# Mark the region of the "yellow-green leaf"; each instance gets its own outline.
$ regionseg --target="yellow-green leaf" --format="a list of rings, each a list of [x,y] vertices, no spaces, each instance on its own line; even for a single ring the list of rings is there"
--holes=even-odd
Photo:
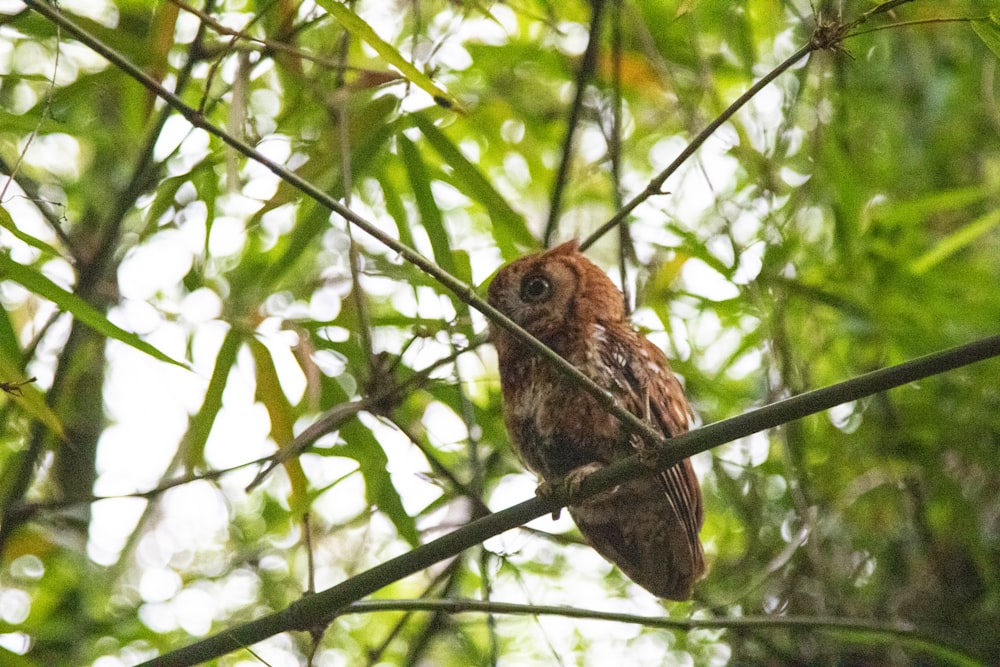
[[[191,420],[188,431],[182,446],[186,467],[190,471],[203,463],[205,446],[213,424],[222,404],[222,395],[227,383],[230,371],[236,360],[237,354],[242,344],[242,334],[233,327],[225,337],[218,353],[212,375],[201,407]]]
[[[44,255],[54,257],[60,256],[59,252],[47,243],[24,232],[18,228],[9,212],[0,205],[0,226],[9,231],[10,233],[23,242],[41,251]]]
[[[265,345],[255,338],[249,338],[248,345],[254,359],[256,371],[256,397],[266,408],[271,424],[271,436],[282,450],[292,445],[294,438],[294,416],[292,407],[280,386],[280,382],[270,352]],[[293,512],[299,516],[309,509],[308,483],[299,459],[294,457],[285,460],[283,464],[289,477],[291,488],[290,506]]]
[[[15,400],[24,412],[42,424],[58,438],[65,440],[64,429],[58,416],[45,401],[44,394],[33,382],[20,385],[18,395],[8,395],[7,400]],[[9,383],[21,383],[28,379],[23,377],[19,365],[6,356],[0,356],[0,382]]]
[[[11,259],[8,253],[0,253],[0,280],[5,279],[13,280],[32,292],[50,300],[61,310],[71,313],[74,318],[106,337],[117,340],[155,358],[188,369],[186,364],[174,359],[143,340],[136,334],[127,332],[109,321],[106,316],[81,298],[55,284],[38,271],[23,265]]]
[[[990,18],[986,19],[973,20],[971,23],[973,29],[984,43],[993,53],[1000,60],[1000,14],[996,13],[991,13]]]
[[[912,262],[909,268],[915,275],[924,273],[985,234],[1000,226],[1000,210],[993,210],[957,230],[941,240],[932,248]]]
[[[453,96],[441,88],[431,79],[422,73],[390,44],[381,38],[372,27],[345,5],[335,0],[316,0],[317,4],[331,14],[347,31],[373,48],[381,57],[394,66],[411,82],[432,96],[438,105],[465,114],[465,110]]]

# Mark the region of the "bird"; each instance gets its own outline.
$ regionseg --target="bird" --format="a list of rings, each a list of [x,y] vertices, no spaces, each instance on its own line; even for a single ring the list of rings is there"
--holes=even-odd
[[[585,541],[633,581],[662,599],[689,600],[695,584],[705,575],[704,556],[699,534],[704,519],[699,481],[688,458],[662,472],[625,482],[593,497],[573,502],[572,493],[588,475],[642,450],[646,445],[586,391],[500,326],[491,322],[489,335],[498,355],[503,415],[511,446],[520,461],[540,478],[539,494],[549,494],[556,484],[565,483],[572,494],[568,510]],[[693,413],[664,353],[631,325],[622,294],[605,272],[583,255],[575,239],[543,252],[522,257],[499,269],[489,286],[487,302],[610,393],[615,403],[671,438],[689,430]]]

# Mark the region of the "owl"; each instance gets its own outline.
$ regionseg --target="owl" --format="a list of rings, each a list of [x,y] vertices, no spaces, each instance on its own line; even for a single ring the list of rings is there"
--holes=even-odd
[[[616,404],[659,429],[667,437],[688,431],[690,408],[663,352],[633,329],[626,315],[623,295],[603,271],[583,256],[574,240],[545,252],[527,256],[500,269],[488,289],[488,302],[612,394]],[[505,424],[515,453],[526,467],[541,477],[540,493],[560,479],[576,489],[587,475],[641,450],[645,443],[629,432],[591,396],[500,327],[492,324],[490,334],[498,355]],[[705,569],[699,534],[703,518],[700,486],[687,458],[660,474],[625,482],[611,490],[570,505],[568,509],[581,533],[595,550],[654,595],[675,600],[688,599]]]

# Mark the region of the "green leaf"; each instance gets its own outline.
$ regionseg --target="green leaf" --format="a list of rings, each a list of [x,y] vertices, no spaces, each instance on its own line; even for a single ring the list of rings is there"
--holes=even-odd
[[[971,21],[972,28],[984,43],[997,58],[1000,59],[1000,16],[992,12],[989,19],[977,19]]]
[[[382,173],[378,180],[383,193],[386,212],[395,221],[400,241],[405,245],[411,248],[415,247],[404,205],[397,189],[388,176],[389,175]]]
[[[16,332],[10,318],[10,314],[4,309],[0,308],[0,359],[13,365],[19,372],[23,371],[25,364],[24,354],[20,346]]]
[[[136,334],[127,332],[109,321],[106,316],[82,299],[58,286],[39,272],[12,260],[8,253],[0,253],[0,278],[13,280],[32,292],[50,300],[61,310],[71,313],[73,317],[97,332],[107,337],[124,343],[159,360],[179,366],[183,368],[188,368],[187,364],[174,359],[143,340]]]
[[[445,270],[452,275],[456,273],[451,251],[451,245],[441,212],[434,198],[426,168],[415,145],[403,135],[399,135],[398,142],[401,156],[406,167],[413,193],[420,216],[421,222],[427,233],[431,243],[435,261]]]
[[[449,138],[445,135],[423,114],[418,113],[411,116],[412,121],[455,174],[455,184],[461,191],[486,209],[493,222],[493,235],[501,251],[502,256],[509,261],[521,256],[523,247],[534,248],[539,244],[528,229],[523,216],[514,210],[506,200],[493,186],[477,166],[472,164]]]
[[[64,428],[59,417],[46,402],[44,393],[36,387],[35,383],[25,383],[20,388],[20,395],[14,396],[8,395],[8,400],[14,400],[25,413],[44,425],[53,434],[61,440],[66,441]],[[8,383],[25,381],[19,357],[10,356],[4,344],[4,349],[0,353],[0,381]],[[1,320],[8,320],[5,316]]]
[[[242,335],[237,329],[231,328],[225,337],[218,353],[212,375],[201,407],[192,419],[182,447],[184,459],[188,470],[193,470],[203,462],[205,446],[215,419],[222,405],[222,395],[227,383],[230,371],[236,360],[237,354],[242,344]]]
[[[952,233],[941,240],[935,246],[911,263],[909,269],[916,274],[921,274],[927,271],[987,233],[1000,226],[1000,208],[989,212]]]
[[[346,443],[336,447],[330,453],[350,458],[358,462],[366,485],[366,499],[388,516],[401,536],[414,546],[419,545],[419,538],[413,518],[407,514],[386,468],[388,459],[384,451],[369,429],[357,420],[352,420],[341,428],[340,434]]]
[[[281,449],[287,448],[294,439],[294,429],[295,416],[291,405],[281,387],[276,368],[269,349],[255,337],[249,337],[247,343],[255,362],[256,380],[256,399],[264,405],[268,413],[271,426],[271,436]],[[284,467],[289,478],[291,487],[290,508],[296,516],[300,517],[309,510],[308,483],[300,461],[296,456],[284,461]]]
[[[393,116],[398,105],[395,98],[386,96],[374,100],[351,115],[348,141],[352,181],[356,183],[379,163],[377,156],[395,132],[396,126]],[[268,255],[258,253],[257,260],[264,259],[266,266],[262,274],[257,266],[251,266],[248,277],[252,280],[272,288],[308,251],[316,249],[315,238],[330,226],[330,212],[309,198],[300,206],[295,229],[278,243]],[[302,175],[308,177],[336,197],[344,197],[344,182],[340,169],[332,170],[320,160],[315,160],[299,170]],[[272,199],[278,204],[298,199],[302,196],[295,188],[280,188]],[[319,166],[323,171],[318,175],[310,174],[306,168]],[[334,164],[340,165],[339,158]],[[265,206],[261,213],[269,207]]]
[[[4,228],[17,238],[28,245],[35,248],[43,253],[46,257],[57,257],[61,256],[57,250],[43,241],[21,231],[15,224],[13,219],[7,210],[0,206],[0,227]]]
[[[315,0],[318,5],[329,12],[346,30],[369,45],[383,58],[398,69],[406,78],[432,96],[438,105],[465,114],[465,110],[453,96],[442,89],[407,60],[390,44],[381,38],[372,27],[345,5],[333,0]]]
[[[191,174],[184,174],[179,176],[171,177],[163,180],[158,187],[153,201],[145,215],[145,224],[141,236],[145,236],[156,231],[158,221],[175,203],[175,196],[182,185],[191,180]]]
[[[914,219],[925,219],[932,215],[947,211],[953,211],[979,202],[990,196],[990,190],[978,185],[976,186],[937,191],[909,200],[878,205],[871,216],[881,224],[900,225],[910,225]]]

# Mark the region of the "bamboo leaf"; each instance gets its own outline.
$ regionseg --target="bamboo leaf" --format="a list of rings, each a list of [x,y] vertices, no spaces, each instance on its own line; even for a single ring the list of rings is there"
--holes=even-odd
[[[268,413],[271,425],[271,435],[281,450],[287,448],[294,440],[294,412],[290,403],[281,388],[277,372],[270,352],[267,347],[256,338],[249,338],[248,345],[255,362],[256,372],[256,397],[265,407]],[[290,480],[291,488],[290,507],[295,515],[299,517],[309,509],[308,482],[299,459],[293,456],[283,463]]]
[[[0,279],[10,279],[20,284],[28,290],[53,302],[61,309],[72,314],[74,318],[106,337],[119,341],[155,358],[188,369],[187,364],[174,359],[143,340],[136,334],[127,332],[108,320],[106,316],[81,298],[55,284],[39,272],[23,265],[10,258],[9,253],[0,253]]]
[[[990,18],[974,20],[971,23],[973,29],[983,42],[998,59],[1000,59],[1000,16],[996,13],[991,13]]]
[[[432,246],[435,261],[445,270],[453,275],[457,274],[451,251],[451,245],[441,212],[436,203],[431,188],[430,180],[425,166],[415,145],[401,134],[398,140],[401,156],[405,165],[422,223],[427,233]]]
[[[453,142],[422,114],[412,114],[411,119],[441,158],[456,173],[455,185],[467,195],[486,209],[493,222],[493,235],[505,259],[512,260],[519,256],[524,248],[535,248],[538,243],[528,229],[523,216],[514,210],[506,200],[493,186],[477,166],[473,164],[467,159]]]
[[[218,353],[212,375],[201,407],[192,419],[182,448],[187,468],[192,470],[204,461],[204,449],[213,424],[222,404],[222,395],[226,385],[230,371],[236,360],[237,354],[242,343],[242,336],[235,328],[231,328],[225,337]]]
[[[58,416],[45,401],[44,393],[33,383],[25,383],[20,386],[17,397],[8,397],[8,400],[15,400],[24,412],[42,424],[52,433],[61,440],[65,441],[65,432],[61,421]],[[23,373],[20,363],[4,349],[0,353],[0,381],[7,383],[18,382],[24,382]],[[0,319],[7,320],[6,316]]]
[[[21,241],[34,248],[42,252],[45,256],[52,257],[57,257],[61,256],[57,250],[45,242],[30,235],[24,232],[18,228],[9,212],[0,205],[0,227],[4,228]]]
[[[921,274],[926,272],[949,257],[972,243],[985,234],[1000,226],[1000,209],[989,212],[952,233],[938,242],[935,246],[912,262],[909,268],[914,274]]]
[[[401,536],[414,546],[419,545],[419,538],[413,518],[407,513],[387,471],[388,459],[384,451],[369,429],[357,420],[351,420],[342,427],[340,432],[346,443],[333,449],[335,454],[348,457],[358,462],[366,485],[366,499],[388,516]]]
[[[335,0],[316,0],[317,4],[331,14],[352,35],[368,44],[383,58],[398,69],[408,80],[432,96],[438,105],[464,114],[465,110],[453,96],[441,88],[431,79],[422,73],[390,44],[381,38],[371,26],[345,5]]]

